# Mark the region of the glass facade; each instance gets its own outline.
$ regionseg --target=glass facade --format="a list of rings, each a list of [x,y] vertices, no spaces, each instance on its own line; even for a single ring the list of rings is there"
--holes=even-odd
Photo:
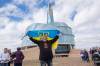
[[[33,30],[59,30],[61,33],[61,35],[59,39],[59,44],[69,44],[74,45],[74,35],[72,33],[72,29],[66,24],[62,22],[63,23],[59,22],[56,22],[47,24],[39,23],[35,23],[31,25],[27,28],[26,32]]]

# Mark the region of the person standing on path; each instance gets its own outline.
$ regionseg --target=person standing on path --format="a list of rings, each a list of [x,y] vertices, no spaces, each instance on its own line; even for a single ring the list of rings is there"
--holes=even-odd
[[[22,66],[23,60],[24,59],[24,55],[22,51],[21,52],[21,48],[17,48],[17,50],[14,54],[13,56],[15,56],[13,58],[14,62],[14,66]]]
[[[58,40],[59,36],[54,36],[56,37],[51,40],[47,40],[48,36],[49,35],[45,35],[43,36],[42,36],[40,40],[37,40],[31,37],[29,37],[30,40],[38,45],[40,50],[40,54],[39,58],[41,66],[46,66],[46,64],[49,66],[53,66],[52,63],[53,55],[52,48],[52,44],[56,42]]]
[[[8,64],[10,60],[10,54],[8,53],[8,49],[6,48],[4,48],[4,52],[0,54],[0,66],[10,66]]]

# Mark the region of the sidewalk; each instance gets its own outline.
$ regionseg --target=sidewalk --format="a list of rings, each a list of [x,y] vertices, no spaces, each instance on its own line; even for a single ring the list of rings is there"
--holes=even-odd
[[[88,63],[86,63],[82,62],[80,57],[79,54],[79,50],[72,50],[69,56],[70,57],[57,57],[53,59],[53,66],[93,66],[92,62]],[[25,57],[28,58],[29,57],[30,58],[31,57],[31,59],[30,59],[24,60],[23,66],[41,66],[39,64],[39,60],[37,59],[32,59],[33,57],[30,56],[36,56],[34,55],[34,51],[33,53],[31,52],[26,55],[29,55]],[[32,52],[33,50],[34,49],[31,50]],[[36,50],[36,49],[35,48],[35,50]],[[35,51],[35,53],[36,53],[36,52]],[[32,54],[33,55],[31,55],[31,54]]]

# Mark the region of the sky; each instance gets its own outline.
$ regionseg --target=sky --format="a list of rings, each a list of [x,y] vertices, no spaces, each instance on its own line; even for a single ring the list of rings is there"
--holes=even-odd
[[[23,46],[21,45],[22,41],[21,39],[25,32],[26,28],[30,25],[34,23],[46,23],[47,15],[47,8],[48,2],[51,2],[53,6],[54,18],[55,21],[60,22],[64,22],[69,25],[72,29],[75,36],[75,48],[88,48],[96,46],[99,46],[100,48],[100,30],[99,32],[100,26],[100,7],[100,0],[0,0],[0,49],[5,48],[3,47],[7,47],[13,49],[14,49],[19,46]]]

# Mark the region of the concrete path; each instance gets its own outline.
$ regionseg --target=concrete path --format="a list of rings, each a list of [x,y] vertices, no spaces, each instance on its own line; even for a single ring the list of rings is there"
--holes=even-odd
[[[53,59],[53,66],[93,66],[92,61],[89,62],[91,63],[86,63],[82,62],[79,54],[81,52],[78,50],[74,50],[76,49],[72,50],[69,56],[70,57],[57,57]],[[36,61],[36,59],[32,60],[32,59],[26,59],[28,60],[24,60],[23,66],[40,66],[38,58]],[[30,58],[31,57],[32,58],[31,55],[32,53],[28,55],[27,58],[29,57]],[[33,54],[33,56],[34,56],[34,55]]]

